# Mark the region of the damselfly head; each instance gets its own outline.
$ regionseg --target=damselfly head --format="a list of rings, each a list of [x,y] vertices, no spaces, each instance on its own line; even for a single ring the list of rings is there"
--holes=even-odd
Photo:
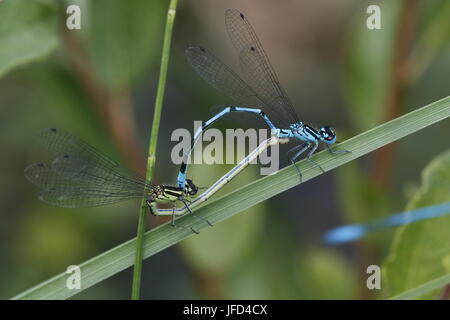
[[[185,187],[184,192],[192,196],[197,194],[198,191],[198,187],[195,185],[191,179],[188,179],[187,178]]]
[[[334,130],[330,127],[328,126],[324,126],[319,129],[320,140],[328,144],[334,144],[336,141],[336,134]]]

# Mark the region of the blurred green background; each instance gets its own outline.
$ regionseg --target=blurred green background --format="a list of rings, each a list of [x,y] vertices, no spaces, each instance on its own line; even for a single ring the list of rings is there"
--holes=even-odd
[[[39,159],[34,137],[42,128],[57,127],[72,133],[143,174],[154,104],[163,34],[168,1],[81,0],[77,1],[38,0],[5,0],[0,3],[0,173],[0,299],[6,299],[135,236],[139,201],[89,209],[64,209],[51,207],[37,200],[34,187],[25,180],[22,169]],[[339,246],[324,245],[321,238],[325,230],[343,224],[364,222],[409,208],[450,201],[448,139],[450,132],[449,121],[444,121],[275,197],[146,260],[143,266],[142,299],[216,298],[279,299],[367,299],[385,298],[450,272],[449,217],[444,217],[389,231],[380,232],[356,243]],[[418,1],[296,0],[275,1],[263,0],[179,0],[158,147],[155,183],[175,183],[178,167],[170,161],[172,131],[177,128],[193,129],[193,120],[205,120],[212,115],[210,106],[231,101],[218,94],[193,72],[184,57],[184,49],[191,44],[202,44],[237,69],[237,58],[224,28],[224,10],[234,7],[245,13],[258,34],[284,86],[302,119],[316,125],[331,124],[341,140],[448,95],[450,62],[450,2],[445,0]],[[126,299],[130,297],[132,272],[130,268],[73,297],[77,299]],[[195,165],[189,173],[198,185],[207,186],[232,167],[225,165]],[[66,30],[66,9],[69,4],[79,4],[82,14],[82,30]],[[366,269],[370,264],[382,265],[382,290],[366,289]],[[367,7],[371,4],[381,5],[382,30],[366,29]],[[221,194],[259,178],[258,167],[254,164],[224,190]],[[219,129],[233,128],[242,124],[229,120],[218,124]],[[148,227],[163,223],[164,219],[149,216]],[[426,297],[437,298],[444,294],[440,290]],[[421,176],[424,169],[434,158],[433,165]]]

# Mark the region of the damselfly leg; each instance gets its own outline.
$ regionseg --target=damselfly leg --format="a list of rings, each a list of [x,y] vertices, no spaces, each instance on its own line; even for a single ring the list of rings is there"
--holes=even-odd
[[[187,204],[185,199],[180,199],[180,200],[185,206],[185,207],[189,214],[196,218],[205,222],[210,226],[212,227],[213,226],[212,223],[210,223],[208,219],[202,217],[194,214]]]
[[[313,145],[313,147],[310,152],[309,152],[307,156],[307,160],[312,163],[312,164],[316,166],[324,173],[325,171],[316,161],[311,158],[315,151],[317,150],[318,146],[318,141],[315,141]]]
[[[312,143],[306,142],[303,144],[298,145],[289,150],[287,154],[288,154],[288,158],[289,162],[294,165],[300,177],[300,184],[302,181],[302,175],[300,170],[296,163],[296,160],[307,150],[311,147],[312,147],[307,156],[306,159],[310,162],[315,166],[319,168],[322,172],[325,172],[323,168],[314,160],[310,157],[314,154],[318,147],[318,141],[316,141]],[[292,157],[289,156],[292,152],[296,152],[294,156]]]
[[[300,179],[300,184],[302,181],[302,175],[300,170],[295,161],[298,157],[306,151],[310,146],[310,144],[308,143],[304,143],[291,148],[287,153],[289,162],[294,165],[299,175]],[[296,152],[294,156],[292,157],[288,156],[293,152]]]
[[[197,231],[192,227],[183,226],[179,225],[176,225],[175,220],[176,215],[175,212],[175,205],[173,208],[173,214],[171,216],[171,226],[175,228],[181,228],[190,229],[193,233],[198,234],[200,233]],[[188,210],[190,210],[187,205],[186,208]]]
[[[351,151],[347,150],[335,150],[329,145],[327,145],[327,147],[330,153],[334,155],[347,153],[351,153]]]
[[[171,226],[175,228],[188,229],[190,229],[193,233],[198,234],[200,233],[194,229],[194,228],[181,225],[178,225],[174,222],[176,221],[175,217],[177,216],[175,209],[177,207],[173,206],[172,210],[171,219]],[[148,200],[146,202],[148,207],[151,214],[155,216],[158,216],[158,214],[153,210],[155,205],[155,203]],[[189,207],[185,204],[187,210],[190,211]],[[185,214],[181,215],[184,216]]]

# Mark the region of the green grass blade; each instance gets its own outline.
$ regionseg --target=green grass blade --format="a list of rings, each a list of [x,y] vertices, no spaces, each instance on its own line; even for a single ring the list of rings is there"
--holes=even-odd
[[[425,283],[413,289],[408,290],[390,298],[390,300],[410,300],[424,295],[432,291],[443,287],[450,284],[450,274],[445,275]]]
[[[146,181],[151,181],[152,179],[155,166],[156,156],[156,152],[158,136],[164,96],[170,52],[172,34],[178,0],[171,0],[169,6],[167,16],[164,38],[161,61],[159,78],[155,106],[151,133],[150,138],[149,149],[147,163]],[[142,269],[143,251],[142,253],[145,229],[147,209],[146,203],[146,199],[144,198],[141,203],[141,208],[139,213],[136,242],[136,251],[133,275],[131,299],[134,300],[138,300],[140,296],[141,278]]]
[[[320,152],[314,156],[314,160],[321,165],[325,171],[329,171],[385,145],[409,135],[435,123],[450,117],[450,96],[440,100],[395,119],[356,136],[340,144],[338,148],[352,151],[352,153],[334,156],[326,151]],[[68,290],[65,285],[68,274],[62,273],[18,295],[13,299],[65,299],[133,265],[135,238],[118,246],[80,265],[81,270],[82,288],[78,290]],[[254,205],[289,189],[299,184],[299,178],[294,166],[289,166],[272,175],[258,180],[205,205],[196,211],[197,215],[205,217],[213,223],[218,223]],[[143,241],[143,257],[147,258],[193,235],[186,229],[176,229],[167,224],[165,224],[145,233]],[[323,173],[307,161],[303,160],[298,164],[302,167],[303,181],[307,181]],[[192,225],[195,229],[200,230],[206,227],[203,222],[190,216],[185,216],[177,221],[181,224]]]

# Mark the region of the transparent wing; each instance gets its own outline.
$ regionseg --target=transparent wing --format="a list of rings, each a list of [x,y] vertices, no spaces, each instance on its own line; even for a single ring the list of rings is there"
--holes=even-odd
[[[242,65],[246,66],[243,70],[249,84],[257,94],[265,100],[266,106],[272,110],[264,110],[270,115],[278,114],[283,118],[284,122],[290,124],[300,121],[289,99],[283,89],[274,70],[273,69],[260,41],[251,25],[242,13],[234,9],[228,9],[225,14],[225,21],[227,30],[232,42],[236,49],[240,57]],[[256,72],[253,70],[258,69],[258,76],[255,76]]]
[[[40,144],[45,147],[54,157],[59,157],[67,154],[88,160],[93,166],[107,168],[115,170],[120,169],[120,170],[124,169],[116,162],[104,155],[88,144],[77,137],[62,130],[53,128],[48,128],[39,133]]]
[[[286,127],[295,122],[296,122],[289,114],[286,110],[282,101],[278,97],[273,90],[273,86],[265,80],[266,76],[263,69],[262,58],[257,49],[252,47],[250,48],[243,49],[239,57],[241,68],[247,76],[249,83],[252,83],[255,91],[257,91],[264,101],[269,101],[271,102],[266,104],[271,107],[263,109],[269,117],[274,121],[281,122]]]
[[[36,163],[27,167],[24,172],[27,179],[32,183],[42,189],[38,194],[39,199],[45,202],[56,206],[65,207],[82,207],[95,206],[113,203],[129,199],[138,198],[142,197],[144,188],[136,187],[130,190],[127,186],[105,184],[99,184],[98,180],[82,179],[70,179],[60,174],[56,171],[52,170],[52,166],[44,163]]]
[[[153,186],[145,183],[140,179],[125,175],[119,170],[121,166],[76,137],[58,129],[46,129],[40,135],[42,142],[56,158],[50,164],[42,163],[32,164],[25,169],[25,176],[31,182],[42,189],[38,195],[42,201],[61,207],[81,207],[103,205],[134,198],[139,198],[153,190]]]
[[[55,172],[60,176],[74,183],[86,185],[94,185],[98,187],[107,188],[113,190],[117,189],[138,190],[144,190],[144,188],[149,187],[140,179],[127,176],[118,171],[114,168],[110,168],[100,165],[91,159],[80,156],[75,153],[65,154],[54,159],[51,165],[51,170]]]
[[[229,67],[205,48],[199,47],[189,47],[186,51],[186,56],[193,69],[207,82],[217,90],[223,94],[230,97],[234,102],[240,106],[244,106],[256,108],[260,108],[267,112],[267,105],[269,105],[270,99],[266,99],[267,95],[262,96],[257,94],[252,88]],[[277,121],[285,127],[291,124],[277,114],[268,114],[272,121]],[[223,108],[224,104],[219,106]],[[248,118],[244,121],[248,122]],[[222,110],[215,110],[218,112]]]
[[[121,193],[115,194],[101,190],[91,189],[84,189],[83,191],[78,189],[56,189],[55,188],[38,191],[38,198],[42,201],[55,206],[69,208],[91,207],[111,204],[131,199],[141,198],[142,194],[138,195],[124,194]]]
[[[231,68],[226,65],[219,59],[206,49],[201,47],[190,47],[186,49],[186,56],[188,61],[197,74],[217,90],[223,94],[230,97],[234,102],[246,107],[260,107],[265,103],[257,95],[250,86],[241,79]]]

